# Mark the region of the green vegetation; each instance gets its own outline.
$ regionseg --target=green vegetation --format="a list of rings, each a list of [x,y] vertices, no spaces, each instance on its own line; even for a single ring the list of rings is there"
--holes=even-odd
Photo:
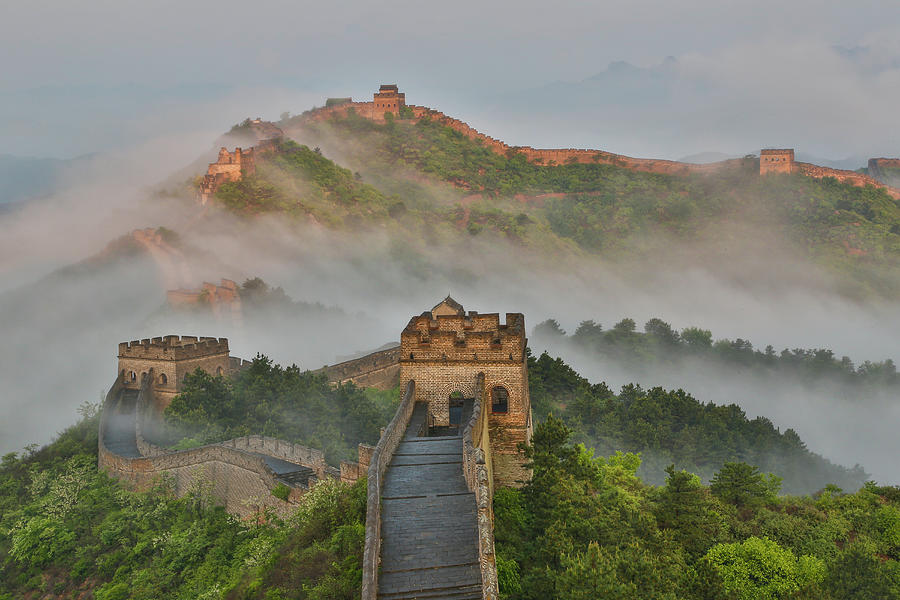
[[[199,369],[187,376],[181,393],[175,397],[165,412],[168,428],[166,442],[182,449],[252,434],[274,437],[324,450],[328,462],[336,466],[343,459],[355,460],[358,443],[376,444],[380,434],[380,428],[390,420],[399,397],[399,390],[386,393],[361,389],[350,383],[332,388],[325,375],[302,371],[295,365],[285,368],[274,364],[267,357],[258,355],[249,367],[230,378],[211,375]]]
[[[97,600],[218,599],[350,599],[359,597],[365,511],[365,480],[349,486],[335,482],[323,482],[305,495],[295,514],[283,522],[270,514],[244,523],[212,504],[201,486],[176,500],[170,482],[163,478],[150,492],[135,494],[97,470],[97,415],[93,407],[86,407],[83,419],[47,447],[21,455],[7,454],[0,463],[0,598],[74,598],[85,592]]]
[[[362,218],[379,220],[388,217],[388,207],[397,201],[390,199],[373,187],[357,180],[352,172],[324,157],[318,148],[312,149],[287,140],[279,144],[279,153],[258,162],[256,174],[243,177],[240,181],[224,183],[217,191],[216,197],[227,207],[237,212],[253,214],[263,212],[276,211],[299,215],[311,214],[322,221],[334,225],[360,223]]]
[[[886,390],[900,394],[900,376],[893,361],[889,358],[879,362],[866,361],[857,367],[847,355],[838,359],[829,349],[784,349],[778,354],[771,345],[762,350],[755,350],[751,342],[740,338],[734,340],[724,339],[713,341],[712,331],[694,327],[686,328],[679,333],[663,320],[654,317],[645,323],[643,332],[637,331],[635,320],[626,317],[606,331],[602,325],[592,320],[582,321],[572,335],[567,336],[556,321],[551,319],[536,326],[533,337],[541,344],[560,345],[585,352],[599,360],[616,362],[638,372],[647,371],[662,365],[681,367],[687,360],[700,359],[707,363],[754,372],[769,377],[787,377],[804,382],[825,382],[846,386],[856,396],[868,390]]]
[[[834,483],[846,489],[858,489],[868,477],[860,466],[849,469],[836,465],[807,449],[795,431],[788,429],[782,433],[764,416],[749,420],[737,405],[718,406],[711,403],[703,404],[682,390],[668,391],[658,387],[648,390],[632,384],[624,386],[619,394],[615,394],[603,383],[592,385],[561,360],[544,353],[539,358],[529,357],[529,386],[535,417],[539,420],[552,413],[570,427],[576,440],[604,455],[619,451],[644,453],[640,476],[648,482],[663,483],[667,465],[673,464],[708,479],[728,461],[743,461],[775,473],[785,481],[786,492],[795,493],[811,493]]]
[[[715,247],[734,246],[735,225],[742,226],[742,239],[774,239],[844,276],[844,291],[850,295],[895,294],[900,288],[900,204],[881,189],[856,187],[830,179],[817,180],[800,175],[759,177],[757,161],[751,157],[710,175],[672,176],[638,172],[615,165],[591,164],[538,165],[527,162],[522,154],[498,155],[482,144],[432,120],[391,120],[382,125],[350,113],[347,118],[308,122],[299,117],[285,124],[287,130],[322,144],[379,189],[396,196],[404,205],[428,216],[432,225],[438,221],[476,235],[488,229],[525,244],[560,247],[560,241],[571,240],[585,252],[617,257],[654,252],[670,254],[673,241],[710,243]],[[475,193],[482,198],[463,202],[464,196]],[[522,194],[526,202],[512,198]]]
[[[855,494],[845,494],[833,485],[812,497],[776,497],[779,478],[765,476],[744,463],[727,463],[707,488],[696,475],[669,467],[664,487],[647,486],[635,475],[642,460],[636,455],[619,453],[599,459],[583,447],[568,444],[572,430],[552,416],[536,427],[532,445],[527,450],[535,476],[522,490],[498,489],[494,501],[496,546],[501,595],[505,600],[544,599],[586,600],[598,598],[643,599],[709,599],[730,598],[744,600],[802,598],[826,600],[900,597],[900,487],[879,487],[869,482]]]

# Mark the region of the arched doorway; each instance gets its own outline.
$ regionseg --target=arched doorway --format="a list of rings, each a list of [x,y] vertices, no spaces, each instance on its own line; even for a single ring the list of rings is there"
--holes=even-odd
[[[461,392],[456,391],[451,393],[448,400],[449,410],[449,423],[451,427],[459,427],[462,421],[465,399]]]
[[[508,413],[509,393],[507,389],[502,386],[495,386],[491,391],[491,412],[501,414]]]

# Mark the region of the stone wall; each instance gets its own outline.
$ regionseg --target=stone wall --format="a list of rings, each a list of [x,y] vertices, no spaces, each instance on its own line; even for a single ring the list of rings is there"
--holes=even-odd
[[[478,374],[475,383],[476,391],[472,414],[463,431],[463,469],[468,489],[475,494],[477,510],[477,524],[479,559],[482,583],[482,596],[484,600],[496,600],[499,595],[493,532],[494,518],[492,508],[493,484],[491,446],[489,434],[487,405],[490,400],[489,392],[485,386],[484,375]]]
[[[245,451],[256,452],[312,468],[316,472],[316,476],[321,479],[325,478],[329,469],[322,451],[279,439],[257,435],[251,435],[224,441],[218,445]]]
[[[475,380],[480,375],[489,396],[493,390],[505,391],[508,398],[506,411],[489,409],[486,424],[490,429],[490,444],[493,455],[492,478],[495,485],[520,485],[529,475],[522,465],[524,461],[517,444],[530,440],[532,428],[531,406],[528,385],[524,315],[507,312],[505,323],[501,323],[499,314],[480,314],[476,313],[443,315],[427,312],[411,319],[401,335],[400,385],[412,380],[416,382],[416,402],[428,402],[430,423],[439,426],[449,425],[450,395],[457,391],[464,397],[476,397]]]
[[[403,398],[394,416],[382,435],[372,454],[367,474],[367,505],[365,533],[365,544],[362,571],[362,600],[376,600],[381,542],[381,494],[384,474],[400,441],[403,437],[413,411],[415,400],[415,381],[409,381],[406,385]]]
[[[604,151],[591,149],[537,149],[527,146],[510,146],[502,141],[482,133],[464,122],[449,116],[439,111],[423,106],[407,105],[412,111],[413,119],[418,120],[427,118],[452,129],[471,139],[476,140],[495,153],[507,156],[522,154],[528,161],[538,165],[549,166],[575,163],[586,164],[608,164],[645,172],[673,175],[685,175],[693,173],[709,173],[725,167],[739,166],[742,159],[735,159],[705,164],[696,164],[665,160],[636,158]],[[377,121],[384,121],[383,111],[372,102],[352,102],[318,109],[305,117],[310,121],[319,121],[346,117],[350,108],[362,117]]]
[[[152,369],[156,372],[152,382],[154,405],[157,413],[161,414],[181,389],[185,376],[199,368],[213,375],[220,374],[225,375],[231,371],[231,364],[227,338],[220,338],[170,335],[166,336],[120,343],[118,355],[118,367],[126,388],[137,389],[143,375]]]
[[[900,199],[900,189],[889,187],[873,177],[853,171],[834,169],[806,163],[798,162],[794,162],[794,171],[813,178],[821,178],[830,177],[836,179],[842,183],[860,187],[870,185],[875,187],[884,189],[889,195],[895,199]]]
[[[761,175],[772,173],[791,173],[795,162],[793,149],[764,149],[760,151],[759,171]]]
[[[399,383],[399,367],[400,347],[398,346],[370,354],[360,358],[325,367],[317,371],[326,375],[331,382],[338,383],[352,382],[360,387],[373,387],[379,389],[391,389]]]
[[[242,307],[238,284],[232,280],[222,278],[219,286],[209,282],[204,282],[200,288],[190,289],[182,288],[166,291],[166,297],[168,305],[174,308],[206,306],[217,320],[227,320],[238,327],[242,325]]]
[[[293,487],[287,501],[276,498],[270,491],[280,483],[275,473],[266,465],[263,454],[312,468],[319,479],[337,474],[325,464],[324,454],[318,450],[263,436],[248,436],[224,442],[181,451],[171,451],[152,444],[143,435],[142,416],[152,409],[152,382],[156,373],[151,369],[143,379],[134,411],[135,442],[141,457],[122,456],[111,451],[106,442],[108,422],[119,394],[127,389],[118,376],[105,399],[101,417],[98,445],[98,467],[137,490],[145,490],[166,479],[178,496],[194,491],[208,494],[232,513],[245,517],[259,514],[264,509],[270,509],[281,515],[287,515],[304,491]]]
[[[413,120],[429,119],[460,133],[470,139],[478,141],[493,152],[507,156],[520,154],[533,164],[547,166],[570,164],[609,164],[641,172],[671,175],[709,174],[724,168],[734,168],[744,163],[743,159],[731,159],[712,163],[698,164],[656,159],[637,158],[594,149],[538,149],[527,146],[510,146],[502,141],[482,133],[464,122],[428,107],[413,105],[406,105],[412,110]],[[760,173],[787,173],[798,172],[811,177],[833,177],[844,183],[858,186],[871,185],[885,189],[894,199],[900,199],[900,189],[885,185],[884,181],[857,173],[795,162],[793,149],[767,149],[760,152]],[[317,121],[346,117],[351,108],[360,116],[377,121],[384,121],[384,111],[372,102],[349,102],[344,104],[318,109],[306,116],[306,120]],[[871,159],[878,161],[900,161],[900,159]]]
[[[230,153],[226,147],[220,148],[216,162],[209,164],[208,169],[199,186],[200,203],[205,205],[223,183],[240,181],[244,175],[254,175],[256,170],[256,161],[261,155],[278,151],[278,142],[284,133],[272,123],[256,120],[251,123],[252,130],[257,139],[261,136],[270,136],[264,139],[259,139],[252,148],[244,149],[237,147]]]
[[[900,158],[871,158],[868,162],[867,169],[868,175],[876,179],[885,185],[894,186],[900,185]]]

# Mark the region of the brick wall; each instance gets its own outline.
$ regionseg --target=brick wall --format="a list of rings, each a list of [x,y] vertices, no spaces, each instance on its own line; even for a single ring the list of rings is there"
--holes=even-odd
[[[316,371],[325,374],[332,383],[345,383],[349,381],[361,387],[373,387],[379,389],[390,389],[399,384],[399,359],[401,350],[399,346],[370,354],[360,358],[325,367]]]
[[[884,189],[889,195],[895,199],[900,199],[900,189],[890,187],[885,185],[881,182],[874,178],[854,171],[834,169],[806,163],[799,162],[795,162],[795,172],[814,178],[820,178],[831,177],[836,179],[842,183],[860,187],[868,185]]]
[[[789,173],[793,172],[794,164],[794,151],[791,149],[763,149],[760,153],[760,158],[759,171],[761,175],[772,173]]]

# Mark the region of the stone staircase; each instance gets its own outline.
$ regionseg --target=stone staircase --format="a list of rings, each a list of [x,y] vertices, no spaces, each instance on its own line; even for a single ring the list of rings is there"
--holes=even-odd
[[[397,447],[385,475],[381,502],[382,518],[381,567],[378,582],[378,598],[386,600],[482,599],[482,584],[478,553],[476,500],[473,493],[468,490],[462,471],[462,438],[458,435],[422,437],[428,406],[419,403],[414,409],[403,439]]]

